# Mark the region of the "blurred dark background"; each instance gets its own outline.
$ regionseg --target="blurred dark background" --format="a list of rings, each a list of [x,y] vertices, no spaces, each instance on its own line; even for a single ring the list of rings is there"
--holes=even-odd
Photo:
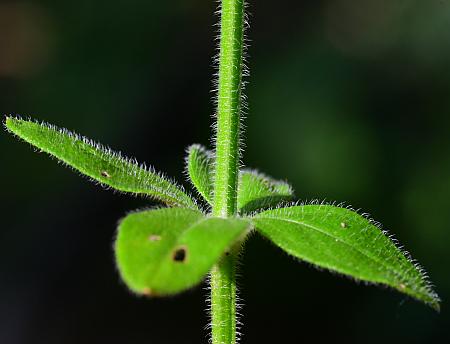
[[[446,0],[399,0],[251,1],[249,101],[244,162],[278,178],[291,180],[301,200],[321,199],[343,201],[369,212],[397,237],[428,272],[444,302],[440,314],[393,291],[353,282],[296,262],[256,235],[247,244],[240,282],[243,306],[243,343],[324,343],[330,341],[353,343],[433,343],[450,341],[450,248],[450,2]],[[72,129],[151,164],[182,181],[184,148],[193,142],[208,144],[212,120],[211,83],[216,1],[194,0],[154,1],[122,0],[102,0],[0,1],[0,112],[30,116]],[[3,132],[0,136],[2,194],[0,244],[0,344],[45,343],[207,343],[205,285],[173,298],[148,300],[132,296],[120,282],[114,265],[112,246],[117,221],[130,210],[150,204],[146,201],[102,190]]]

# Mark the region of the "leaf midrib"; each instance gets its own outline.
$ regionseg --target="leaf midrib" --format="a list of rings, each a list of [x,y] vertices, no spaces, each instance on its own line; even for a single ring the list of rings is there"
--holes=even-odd
[[[69,133],[63,133],[59,130],[46,127],[38,127],[38,129],[44,129],[50,132],[50,134],[56,134],[56,140],[63,143],[66,134],[69,140],[68,144],[73,144],[77,142],[81,143],[83,147],[84,153],[91,155],[98,159],[115,167],[123,172],[122,166],[117,163],[119,162],[136,169],[139,172],[144,173],[143,179],[139,178],[138,179],[142,186],[146,186],[149,190],[172,199],[172,203],[185,206],[191,209],[197,210],[194,206],[185,200],[181,203],[172,189],[169,193],[167,189],[172,188],[172,187],[189,198],[191,198],[175,185],[168,185],[166,190],[160,186],[156,187],[149,183],[144,179],[148,178],[150,179],[155,178],[160,182],[169,184],[170,183],[163,178],[156,174],[146,170],[137,165],[134,165],[119,155],[110,160],[107,158],[108,154],[107,150],[101,145],[97,148],[91,144],[84,141],[82,136],[68,132]],[[50,155],[65,163],[69,167],[74,168],[71,162],[64,158],[59,156],[55,151],[48,146],[44,148],[39,147],[40,145],[38,141],[22,132],[21,135],[23,138],[34,146],[46,152]],[[83,174],[105,185],[115,188],[116,187],[104,181],[99,180],[84,168],[76,167],[76,169]],[[126,189],[122,184],[120,191],[129,192],[134,192]],[[149,195],[145,191],[144,187],[139,193]],[[155,197],[156,196],[148,195],[151,197]],[[117,158],[117,162],[113,160]]]
[[[394,272],[394,276],[403,276],[397,269],[391,268],[382,261],[375,258],[366,251],[361,249],[362,248],[352,246],[351,244],[341,239],[340,237],[334,236],[310,224],[301,221],[290,219],[282,218],[275,216],[258,216],[257,218],[273,219],[293,223],[307,227],[316,231],[322,234],[338,241],[361,254],[374,262],[379,264],[384,267],[387,272],[391,271]],[[389,283],[384,280],[383,283]]]

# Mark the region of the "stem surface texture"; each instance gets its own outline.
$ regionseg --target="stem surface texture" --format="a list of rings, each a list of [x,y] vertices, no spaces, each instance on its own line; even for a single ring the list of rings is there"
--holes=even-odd
[[[237,193],[239,170],[240,150],[240,127],[243,57],[244,17],[244,0],[221,0],[221,10],[219,68],[217,104],[217,117],[215,157],[214,196],[212,211],[214,216],[224,217],[235,216],[237,211]],[[211,294],[211,310],[212,344],[236,344],[236,267],[240,247],[240,243],[212,269],[210,278]]]
[[[243,60],[243,43],[244,5],[243,0],[222,0],[221,15],[218,92],[216,147],[216,164],[214,184],[214,194],[213,215],[224,217],[236,214],[236,206],[239,162],[240,124],[242,80]]]

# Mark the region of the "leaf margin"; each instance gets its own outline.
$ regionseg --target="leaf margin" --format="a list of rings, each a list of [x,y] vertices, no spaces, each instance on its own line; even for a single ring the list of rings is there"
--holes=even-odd
[[[243,215],[251,215],[266,210],[288,205],[295,199],[295,193],[291,184],[284,180],[276,179],[256,169],[245,168],[240,171],[238,191],[238,201],[237,199],[239,213]],[[245,178],[248,177],[256,179],[253,183],[248,185],[252,187],[261,187],[256,183],[262,184],[272,190],[265,190],[262,192],[266,192],[265,196],[258,197],[239,205],[242,201],[242,192],[243,178]],[[280,187],[285,187],[288,191],[281,191]]]
[[[125,276],[123,263],[119,262],[118,254],[123,254],[123,249],[118,246],[124,244],[119,242],[124,235],[123,231],[124,221],[134,220],[131,218],[141,215],[147,216],[150,213],[160,215],[159,213],[178,212],[182,212],[187,211],[197,216],[197,220],[192,222],[184,229],[179,232],[179,235],[171,249],[157,262],[158,267],[152,278],[158,278],[161,266],[166,263],[163,260],[168,258],[176,247],[185,246],[180,238],[185,237],[190,234],[192,234],[192,230],[199,230],[198,226],[208,221],[218,221],[223,222],[228,221],[238,223],[245,226],[240,231],[235,231],[237,235],[232,239],[227,247],[221,249],[222,253],[216,258],[216,261],[220,260],[223,254],[236,245],[242,245],[248,237],[253,228],[252,222],[246,218],[223,218],[210,215],[206,215],[200,211],[191,209],[178,207],[168,208],[162,208],[150,208],[131,211],[119,221],[113,246],[116,259],[116,266],[122,280],[130,291],[138,295],[150,297],[161,297],[180,294],[194,288],[204,280],[207,276],[215,262],[211,263],[209,268],[203,271],[202,276],[197,276],[196,281],[180,288],[161,290],[156,286],[151,287],[147,285],[141,288],[136,286],[137,284],[133,282],[130,283],[130,276]],[[188,257],[192,254],[191,249],[193,248],[188,246]],[[177,215],[170,214],[168,218],[174,219]],[[214,232],[209,233],[209,229],[203,232],[209,235]],[[165,237],[162,232],[157,234]],[[233,234],[227,231],[228,235]]]
[[[372,219],[369,213],[362,213],[360,209],[356,209],[344,203],[330,202],[316,200],[308,202],[293,202],[286,206],[274,208],[257,213],[257,211],[250,216],[254,222],[254,231],[257,232],[274,245],[278,247],[284,252],[294,259],[312,266],[319,269],[325,269],[333,274],[337,274],[354,280],[395,290],[416,300],[423,302],[438,312],[440,311],[440,305],[441,299],[434,289],[435,287],[424,268],[416,260],[412,258],[409,252],[404,249],[393,235],[382,227],[381,223]],[[425,298],[421,298],[405,291],[405,284],[396,286],[381,282],[371,281],[359,278],[344,272],[335,270],[329,267],[317,264],[300,257],[280,246],[262,232],[255,220],[262,215],[267,212],[288,209],[292,207],[296,207],[311,206],[324,206],[337,208],[351,212],[367,222],[372,226],[376,227],[384,237],[390,241],[400,255],[401,254],[416,272],[420,275],[426,295],[429,299]]]
[[[209,150],[204,146],[200,144],[191,144],[186,148],[185,165],[185,175],[197,193],[211,206],[214,198],[213,191],[213,186],[214,170],[212,167],[214,163],[214,159],[213,152]],[[203,165],[200,167],[207,170],[205,171],[198,170],[198,172],[194,173],[193,169],[195,160],[199,160],[199,165]],[[208,184],[209,181],[209,185],[204,185],[203,183],[205,179]],[[194,155],[195,153],[198,159],[195,159]],[[203,181],[198,181],[198,179],[204,179]],[[200,174],[204,174],[201,177]]]
[[[18,115],[4,115],[3,125],[7,132],[36,149],[40,152],[44,152],[53,159],[74,171],[81,176],[96,184],[101,186],[106,189],[135,196],[141,196],[164,203],[169,206],[179,206],[199,210],[196,200],[185,191],[184,187],[178,184],[172,179],[167,177],[162,173],[155,170],[152,166],[148,166],[144,163],[138,163],[136,159],[124,156],[120,151],[114,151],[109,147],[70,130],[43,121],[39,121],[31,118],[24,119]],[[133,177],[138,181],[137,174],[143,174],[143,178],[147,177],[154,178],[161,183],[166,183],[168,187],[164,191],[164,188],[157,189],[155,186],[148,183],[149,190],[153,190],[155,194],[145,191],[133,191],[120,189],[112,185],[109,176],[95,175],[91,172],[83,172],[80,168],[73,165],[53,152],[48,148],[43,148],[41,144],[36,143],[35,139],[27,137],[27,135],[19,132],[17,124],[23,124],[23,123],[37,127],[48,131],[52,134],[61,135],[61,139],[66,139],[70,140],[72,144],[79,143],[93,150],[94,154],[100,154],[98,161],[109,158],[115,163],[117,162],[123,165],[128,165],[129,169],[126,169],[129,178]],[[144,188],[146,182],[139,179],[138,183]],[[53,145],[48,144],[49,148]],[[171,192],[166,191],[170,188]]]

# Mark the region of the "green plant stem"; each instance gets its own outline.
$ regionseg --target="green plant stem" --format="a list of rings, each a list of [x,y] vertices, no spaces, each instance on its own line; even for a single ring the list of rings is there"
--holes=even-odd
[[[217,120],[216,147],[213,212],[215,216],[227,217],[236,213],[239,158],[239,144],[242,80],[243,58],[243,41],[244,7],[243,0],[222,0],[221,11],[221,19],[219,65]]]
[[[211,318],[212,344],[227,344],[236,343],[236,265],[238,257],[238,252],[234,252],[222,258],[221,262],[212,269],[210,277],[211,297]]]
[[[244,0],[222,0],[221,8],[220,42],[217,116],[214,188],[214,197],[212,211],[214,216],[226,217],[236,215],[237,203],[237,193],[239,166],[240,123],[243,59],[244,5]],[[211,310],[212,344],[236,344],[236,265],[238,257],[238,248],[225,257],[212,269],[210,278],[211,292]]]

